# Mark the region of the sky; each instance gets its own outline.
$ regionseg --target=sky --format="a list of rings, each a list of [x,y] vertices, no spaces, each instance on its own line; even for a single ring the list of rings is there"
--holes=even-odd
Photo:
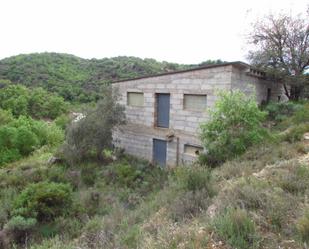
[[[246,41],[246,34],[250,31],[251,23],[267,14],[283,11],[293,14],[305,12],[309,5],[309,0],[185,0],[29,0],[0,0],[0,59],[22,53],[47,52],[56,52],[73,54],[83,58],[99,58],[119,56],[134,56],[144,58],[153,58],[157,60],[189,64],[198,63],[210,59],[221,59],[227,61],[245,61],[248,48]]]

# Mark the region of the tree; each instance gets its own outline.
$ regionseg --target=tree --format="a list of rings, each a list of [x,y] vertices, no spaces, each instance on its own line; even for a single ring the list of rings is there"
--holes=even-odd
[[[216,102],[213,110],[208,110],[210,117],[209,121],[201,124],[201,140],[207,152],[203,159],[206,159],[206,163],[211,166],[215,166],[222,163],[228,159],[233,158],[245,152],[247,148],[262,141],[266,134],[266,130],[262,127],[262,121],[266,118],[266,113],[260,110],[256,102],[255,97],[251,96],[247,96],[238,90],[233,92],[219,92],[219,98]]]
[[[282,13],[278,16],[272,15],[268,15],[262,20],[257,21],[253,26],[253,30],[249,36],[249,43],[253,45],[254,49],[249,52],[248,58],[253,65],[267,72],[270,77],[275,81],[283,83],[286,96],[291,100],[298,100],[304,87],[309,81],[308,77],[304,73],[309,66],[309,8],[308,11],[308,18],[303,18],[299,15],[295,17]]]
[[[117,103],[118,95],[111,87],[105,87],[102,91],[102,99],[97,103],[96,107],[85,112],[85,117],[78,121],[71,124],[68,128],[65,143],[63,147],[64,158],[70,163],[77,162],[89,156],[93,151],[96,155],[97,159],[101,160],[103,156],[102,154],[103,150],[112,147],[112,129],[119,125],[124,124],[125,120],[124,107]]]

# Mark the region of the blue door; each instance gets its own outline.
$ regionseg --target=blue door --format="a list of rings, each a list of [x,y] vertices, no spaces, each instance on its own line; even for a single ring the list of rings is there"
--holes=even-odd
[[[169,123],[170,105],[170,94],[163,94],[159,93],[161,94],[157,94],[157,125],[158,127],[169,128]]]
[[[158,164],[162,166],[165,166],[166,164],[167,146],[167,141],[158,139],[153,139],[153,159],[154,163]]]

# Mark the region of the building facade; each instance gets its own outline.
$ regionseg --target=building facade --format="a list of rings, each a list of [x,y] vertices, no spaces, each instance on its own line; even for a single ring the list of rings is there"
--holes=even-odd
[[[113,87],[118,89],[120,96],[119,103],[125,106],[127,123],[113,132],[114,144],[118,147],[123,148],[127,154],[134,155],[164,166],[172,166],[189,163],[196,159],[199,153],[203,150],[199,136],[199,124],[209,119],[207,110],[213,108],[214,104],[217,99],[217,92],[221,90],[232,91],[238,89],[248,94],[255,94],[258,103],[270,101],[283,101],[284,97],[282,85],[265,80],[264,73],[254,70],[247,64],[240,62],[232,62],[216,65],[211,65],[198,68],[169,73],[114,82]]]

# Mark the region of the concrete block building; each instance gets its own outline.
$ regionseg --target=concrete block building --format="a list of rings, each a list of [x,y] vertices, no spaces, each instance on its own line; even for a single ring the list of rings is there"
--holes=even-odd
[[[113,87],[118,89],[120,96],[120,104],[124,105],[127,119],[127,124],[114,131],[113,136],[115,145],[124,149],[125,153],[140,157],[163,166],[172,166],[189,163],[196,159],[199,153],[203,150],[199,136],[199,125],[208,119],[208,109],[213,107],[217,97],[217,90],[225,90],[232,91],[237,89],[249,94],[255,94],[257,102],[280,101],[284,99],[283,89],[282,85],[266,80],[264,73],[256,70],[246,63],[240,62],[232,62],[215,65],[210,65],[197,68],[160,74],[114,82]]]

